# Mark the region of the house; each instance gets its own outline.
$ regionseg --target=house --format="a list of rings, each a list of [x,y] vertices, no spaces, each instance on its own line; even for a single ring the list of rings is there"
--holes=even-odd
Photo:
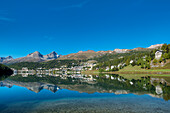
[[[163,91],[161,87],[162,86],[157,85],[156,88],[156,92],[158,95],[163,93]]]
[[[85,63],[84,67],[88,68],[89,66],[89,70],[92,70],[95,65],[96,67],[96,64],[94,63]]]
[[[53,72],[53,69],[49,69],[49,72]]]
[[[135,61],[131,60],[130,63],[131,64]]]
[[[113,81],[115,79],[112,75],[111,78]]]
[[[108,67],[106,67],[106,71],[109,71],[110,68]]]
[[[111,69],[116,68],[116,66],[111,66]]]
[[[130,81],[130,84],[133,85],[133,83],[134,82]]]
[[[124,67],[126,64],[127,63],[123,63],[122,66]]]
[[[58,68],[53,68],[53,70],[57,71],[61,70]]]
[[[75,68],[74,66],[72,70],[75,71],[79,71],[83,70],[83,66],[75,66]]]
[[[120,57],[117,58],[120,59],[125,58],[122,56]]]
[[[29,71],[27,67],[23,67],[22,70],[23,71]]]
[[[161,50],[157,50],[155,54],[155,59],[159,60],[160,59],[162,55],[162,51]]]
[[[118,64],[118,68],[119,68],[123,65],[122,64],[123,63]]]
[[[14,74],[18,73],[17,72],[17,70],[13,68],[10,69],[12,69]]]
[[[107,79],[108,78],[111,77],[109,75],[105,75]]]
[[[147,55],[146,55],[141,58],[146,59]]]

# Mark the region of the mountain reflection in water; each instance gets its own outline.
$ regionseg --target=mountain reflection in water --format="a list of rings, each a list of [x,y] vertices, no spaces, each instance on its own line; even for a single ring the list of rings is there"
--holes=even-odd
[[[43,75],[14,75],[9,77],[4,80],[0,81],[0,87],[5,87],[12,88],[13,86],[17,86],[24,87],[36,93],[38,93],[43,90],[45,89],[50,91],[54,93],[62,89],[66,89],[74,91],[78,91],[80,93],[86,93],[91,94],[96,92],[101,93],[113,93],[117,95],[120,94],[128,94],[132,93],[136,95],[141,95],[145,94],[158,98],[162,98],[166,101],[170,99],[170,83],[169,83],[163,78],[151,77],[147,76],[140,79],[134,80],[136,79],[129,80],[121,76],[117,75],[88,75],[76,74],[74,75],[57,75],[53,76]]]

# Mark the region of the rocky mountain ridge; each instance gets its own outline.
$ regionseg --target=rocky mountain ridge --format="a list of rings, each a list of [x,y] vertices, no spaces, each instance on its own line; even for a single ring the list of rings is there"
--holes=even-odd
[[[6,61],[12,60],[14,58],[11,56],[7,56],[9,57],[0,57],[0,63]]]
[[[45,55],[42,55],[40,52],[36,51],[34,52],[29,54],[25,57],[17,58],[18,59],[4,60],[0,61],[0,63],[6,64],[10,64],[22,62],[39,62],[43,61],[52,60],[56,59],[60,57],[60,55],[59,55],[55,52],[54,51],[49,54]]]
[[[76,52],[78,53],[73,53],[66,55],[63,56],[58,59],[73,59],[77,60],[84,59],[89,59],[95,57],[101,56],[105,54],[109,54],[116,53],[114,54],[119,53],[127,53],[131,51],[146,51],[159,48],[160,46],[161,48],[163,44],[158,44],[154,45],[151,45],[151,46],[147,48],[143,48],[139,47],[132,49],[117,49],[105,51],[97,51],[97,52],[92,50],[82,51]]]
[[[49,54],[45,55],[42,55],[40,52],[36,51],[27,55],[26,57],[22,57],[20,58],[14,59],[10,56],[6,57],[7,58],[3,57],[0,57],[0,63],[6,64],[10,64],[22,62],[39,62],[51,60],[57,59],[59,58],[60,60],[71,59],[79,60],[84,59],[90,59],[92,58],[101,56],[105,54],[127,53],[131,51],[145,51],[155,49],[162,47],[163,44],[157,44],[155,45],[151,45],[150,47],[146,48],[142,48],[140,47],[132,49],[117,49],[105,51],[97,51],[97,52],[93,50],[81,51],[80,51],[76,53],[72,53],[67,55],[62,55],[64,56],[59,55],[55,52],[54,51]]]
[[[36,51],[33,53],[31,53],[26,56],[26,57],[30,58],[28,57],[36,58],[44,60],[56,59],[61,56],[59,55],[54,51],[49,54],[46,55],[42,55],[40,52]]]

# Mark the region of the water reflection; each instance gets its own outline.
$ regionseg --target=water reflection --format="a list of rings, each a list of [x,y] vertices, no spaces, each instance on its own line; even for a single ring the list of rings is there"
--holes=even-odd
[[[140,79],[134,80],[136,79],[129,80],[121,76],[117,75],[91,75],[75,74],[69,75],[57,74],[49,76],[50,75],[35,75],[24,74],[20,75],[13,75],[4,80],[0,80],[0,87],[6,87],[11,88],[15,85],[17,86],[24,87],[36,93],[38,93],[44,89],[48,90],[54,93],[62,89],[66,89],[74,91],[89,93],[93,93],[97,92],[102,93],[113,93],[118,95],[119,94],[127,94],[132,93],[138,95],[148,94],[149,95],[153,97],[162,98],[165,100],[169,100],[170,98],[170,83],[168,83],[164,78],[148,77],[150,76],[143,77]]]

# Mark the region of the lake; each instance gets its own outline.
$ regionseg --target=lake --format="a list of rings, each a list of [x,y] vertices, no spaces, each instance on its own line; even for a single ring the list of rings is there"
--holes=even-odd
[[[144,113],[149,112],[153,113],[157,112],[170,113],[170,77],[146,76],[145,75],[139,79],[128,79],[123,76],[119,75],[104,75],[106,74],[98,75],[84,75],[80,74],[68,75],[56,75],[52,76],[46,75],[32,75],[25,74],[21,75],[4,76],[0,78],[0,113],[24,113],[63,112],[101,112],[99,113],[112,112],[120,113],[125,112],[139,112]]]

